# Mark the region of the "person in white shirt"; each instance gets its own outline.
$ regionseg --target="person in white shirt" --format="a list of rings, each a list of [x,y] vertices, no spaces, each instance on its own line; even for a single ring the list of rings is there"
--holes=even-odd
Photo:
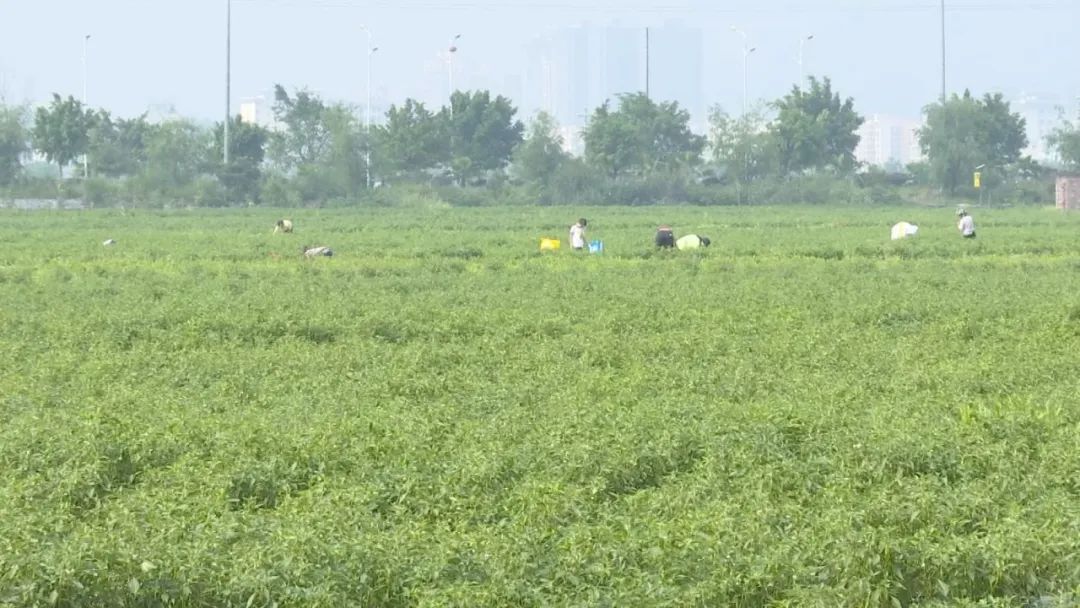
[[[958,209],[957,214],[960,218],[957,226],[963,237],[964,238],[975,238],[976,234],[974,222],[972,216],[968,214],[965,209]]]
[[[571,226],[570,231],[570,239],[572,250],[582,250],[586,247],[585,234],[587,223],[586,218],[580,218],[575,225]]]
[[[711,243],[711,241],[708,237],[692,234],[678,238],[676,242],[677,249],[682,250],[695,249],[703,247],[708,247]]]

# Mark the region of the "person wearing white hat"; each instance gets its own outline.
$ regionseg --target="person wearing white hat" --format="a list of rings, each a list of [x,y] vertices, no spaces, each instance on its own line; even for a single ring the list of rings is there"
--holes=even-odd
[[[972,217],[965,209],[961,208],[957,212],[957,216],[960,218],[957,227],[963,238],[970,238],[972,239],[976,237],[975,225]]]
[[[303,255],[308,258],[315,257],[330,257],[334,255],[332,249],[326,246],[311,247],[305,246],[302,247]]]
[[[901,240],[917,234],[918,230],[918,226],[905,222],[899,222],[892,227],[891,232],[891,240]]]

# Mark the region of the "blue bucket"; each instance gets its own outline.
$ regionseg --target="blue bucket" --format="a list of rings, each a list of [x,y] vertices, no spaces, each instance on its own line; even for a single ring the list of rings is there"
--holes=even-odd
[[[592,240],[589,244],[589,253],[602,253],[604,249],[602,240]]]

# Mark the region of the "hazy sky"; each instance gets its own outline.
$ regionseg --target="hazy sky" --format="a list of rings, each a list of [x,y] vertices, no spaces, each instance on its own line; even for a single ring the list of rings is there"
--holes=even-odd
[[[860,112],[914,116],[940,92],[940,0],[233,0],[233,102],[269,91],[274,83],[307,87],[331,99],[362,104],[365,97],[366,45],[361,26],[368,25],[380,50],[374,57],[375,98],[393,102],[412,96],[436,104],[446,92],[445,49],[452,34],[462,34],[455,60],[457,88],[500,88],[523,71],[528,41],[559,28],[588,22],[593,25],[660,26],[671,21],[701,28],[705,36],[705,100],[736,111],[742,102],[741,40],[729,30],[733,24],[745,30],[758,50],[750,59],[750,97],[773,99],[783,94],[797,78],[798,39],[812,33],[816,38],[805,46],[807,73],[831,76],[840,94],[853,96]],[[180,113],[202,119],[218,119],[224,112],[225,0],[0,0],[0,90],[8,102],[41,101],[54,92],[81,96],[83,36],[89,33],[89,102],[124,116],[138,115],[152,104],[174,104]],[[1025,93],[1075,108],[1080,89],[1076,58],[1080,56],[1080,0],[947,0],[949,90],[1002,91],[1013,99]]]

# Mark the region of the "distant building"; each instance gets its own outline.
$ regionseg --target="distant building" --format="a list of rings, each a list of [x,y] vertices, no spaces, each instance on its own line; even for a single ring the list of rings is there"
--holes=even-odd
[[[176,109],[174,105],[170,103],[156,103],[149,106],[146,113],[147,121],[152,124],[159,124],[183,120],[184,118]]]
[[[247,124],[258,124],[259,115],[257,104],[254,102],[243,102],[240,106],[240,121]]]
[[[562,149],[567,153],[576,156],[583,156],[585,151],[585,143],[583,137],[584,131],[582,127],[572,126],[564,126],[559,128],[559,134],[563,141]]]
[[[587,26],[578,26],[558,31],[551,35],[534,40],[528,47],[528,67],[520,87],[523,113],[527,116],[543,111],[553,116],[560,124],[581,125],[586,121],[588,113],[601,102],[597,99],[599,88],[592,77],[594,60],[597,56],[594,47],[597,32]]]
[[[640,28],[618,27],[610,27],[605,30],[603,72],[604,97],[614,100],[618,95],[645,92],[644,50],[645,42],[644,30]]]
[[[703,35],[700,29],[671,23],[658,28],[650,28],[649,76],[651,97],[658,101],[677,101],[682,108],[690,112],[694,129],[703,132],[706,120],[706,106],[703,87],[704,65]]]
[[[239,114],[241,122],[260,126],[266,128],[273,128],[276,122],[271,105],[265,96],[257,96],[243,99],[240,104],[239,110]]]
[[[618,95],[646,92],[645,47],[645,28],[623,26],[597,27],[586,24],[562,29],[532,41],[527,47],[527,66],[521,80],[520,104],[523,115],[530,116],[539,111],[549,112],[561,125],[583,126],[593,111],[607,100],[616,105]],[[667,24],[661,27],[650,28],[650,93],[656,101],[676,101],[693,115],[695,127],[704,126],[705,103],[702,83],[704,56],[702,30],[675,24]]]
[[[922,154],[918,142],[917,130],[922,126],[920,121],[908,118],[880,115],[868,116],[858,131],[860,139],[855,151],[855,157],[859,162],[878,167],[902,167],[922,159]]]
[[[1062,124],[1061,110],[1063,106],[1056,100],[1023,94],[1010,103],[1011,110],[1020,115],[1025,121],[1025,127],[1029,145],[1023,150],[1023,154],[1028,155],[1038,162],[1051,163],[1058,160],[1054,152],[1047,143],[1046,139],[1057,128]]]

